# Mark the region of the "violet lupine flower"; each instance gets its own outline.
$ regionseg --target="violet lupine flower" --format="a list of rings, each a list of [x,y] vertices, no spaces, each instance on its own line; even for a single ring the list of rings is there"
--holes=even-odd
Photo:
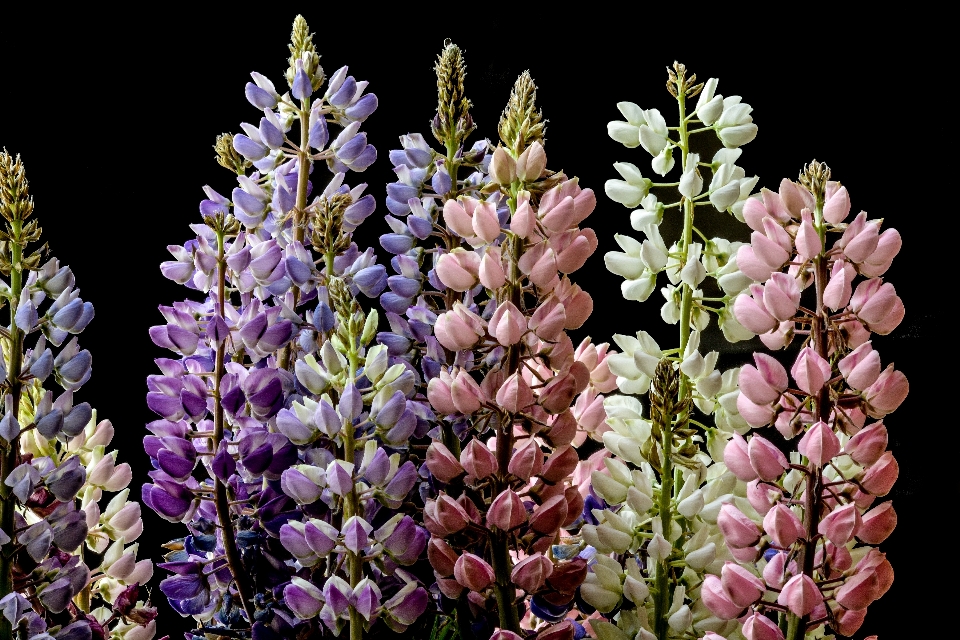
[[[575,626],[566,619],[586,570],[586,559],[550,552],[557,537],[578,526],[584,500],[569,479],[580,459],[572,443],[582,436],[580,422],[596,421],[598,391],[612,390],[614,381],[605,365],[606,345],[583,344],[576,350],[565,331],[582,325],[592,309],[592,299],[569,279],[597,247],[594,232],[578,227],[594,208],[594,194],[566,176],[547,171],[542,144],[543,124],[534,108],[535,88],[527,73],[518,80],[500,128],[503,145],[491,154],[486,140],[469,147],[465,140],[474,127],[463,88],[464,66],[460,49],[449,43],[437,63],[439,104],[432,131],[446,151],[435,152],[419,134],[402,137],[403,149],[390,152],[399,181],[387,188],[390,232],[381,238],[381,245],[396,256],[391,262],[395,271],[381,300],[395,335],[377,336],[390,353],[399,354],[424,376],[420,389],[431,406],[431,438],[423,470],[424,523],[432,536],[427,549],[443,608],[469,600],[473,613],[459,607],[458,624],[471,626],[476,637],[517,638],[527,611],[538,611],[537,637],[567,637]],[[436,245],[420,243],[432,233],[440,238]]]
[[[662,238],[661,225],[666,216],[680,214],[682,229],[696,229],[695,216],[712,215],[699,204],[741,219],[744,202],[757,181],[735,165],[745,144],[757,133],[747,104],[716,94],[716,78],[700,84],[677,62],[668,71],[668,89],[680,108],[679,119],[697,120],[705,126],[691,131],[668,125],[658,109],[643,109],[628,101],[616,105],[627,121],[609,122],[608,135],[628,148],[640,146],[652,156],[651,169],[660,176],[679,170],[674,198],[662,184],[657,196],[649,192],[653,183],[631,162],[614,164],[623,179],[607,181],[606,196],[632,209],[630,225],[645,236],[643,240],[617,234],[621,250],[605,254],[606,269],[624,278],[622,293],[626,300],[645,302],[657,287],[657,279],[664,271],[668,281],[661,291],[666,301],[660,312],[665,322],[679,325],[678,347],[662,347],[646,330],[613,338],[622,351],[609,357],[609,367],[622,394],[604,400],[606,424],[597,430],[607,453],[590,473],[590,491],[604,501],[581,529],[583,540],[597,553],[579,596],[605,618],[592,624],[597,634],[618,637],[633,626],[634,612],[643,610],[640,637],[666,640],[733,628],[706,611],[702,599],[713,592],[688,588],[691,583],[711,579],[731,557],[721,543],[716,511],[737,492],[737,477],[723,467],[723,442],[748,426],[736,409],[738,369],[717,371],[718,352],[701,350],[701,335],[709,323],[709,312],[717,313],[724,336],[732,342],[752,336],[730,317],[733,303],[750,279],[739,272],[735,256],[740,244],[718,237],[702,243],[686,232],[674,240]],[[692,134],[714,131],[725,146],[709,164],[700,162],[700,137]],[[729,135],[731,126],[742,126],[742,136]],[[634,396],[648,394],[648,409]],[[680,163],[673,155],[678,148],[686,151]],[[694,413],[694,408],[713,418],[711,423]],[[699,99],[689,116],[687,110],[697,95]],[[721,301],[719,308],[703,300]]]
[[[890,333],[903,318],[903,306],[891,285],[880,280],[901,245],[895,229],[879,232],[879,221],[868,221],[864,212],[846,226],[851,204],[846,188],[831,180],[829,167],[813,161],[800,175],[800,185],[784,179],[778,193],[765,192],[762,200],[749,200],[743,214],[755,232],[750,245],[739,249],[761,280],[733,309],[744,326],[763,330],[761,337],[770,348],[782,348],[798,335],[808,336],[789,371],[771,357],[755,353],[755,366],[745,365],[741,379],[740,411],[752,428],[773,425],[791,444],[789,459],[760,435],[730,440],[723,455],[729,468],[748,485],[748,504],[724,504],[717,519],[727,545],[737,562],[727,564],[719,581],[703,584],[711,595],[703,600],[716,617],[741,620],[744,637],[801,639],[825,625],[842,636],[853,635],[862,624],[868,606],[883,595],[893,582],[892,567],[877,546],[896,528],[896,514],[890,501],[875,501],[888,494],[897,478],[899,466],[887,446],[886,416],[898,407],[909,391],[905,376],[890,366],[881,371],[881,359],[870,343],[870,332]],[[782,630],[762,614],[773,609],[782,613],[787,623]],[[823,240],[839,229],[844,231],[831,247]],[[886,311],[877,313],[870,304],[880,304]],[[780,294],[797,289],[801,296]]]
[[[0,483],[0,635],[12,638],[15,629],[26,629],[30,637],[43,637],[74,638],[120,634],[147,639],[154,637],[156,610],[138,597],[138,586],[152,578],[153,562],[137,559],[137,539],[143,531],[139,503],[127,501],[132,473],[128,463],[117,464],[116,452],[108,448],[115,432],[109,420],[97,421],[95,410],[75,396],[92,375],[91,352],[81,348],[77,337],[94,317],[93,305],[79,297],[72,271],[53,258],[42,264],[36,244],[40,238],[22,162],[0,151],[0,213],[4,216],[6,241],[0,256],[0,271],[8,280],[0,284],[10,315],[0,373],[3,383],[0,436],[3,440],[5,474]],[[84,561],[102,555],[98,565]],[[128,616],[124,623],[113,617],[117,614]],[[115,494],[103,505],[104,493]]]
[[[181,550],[168,554],[162,567],[173,573],[160,584],[175,610],[204,622],[204,634],[222,629],[255,637],[333,636],[349,625],[353,639],[379,620],[401,631],[423,612],[427,594],[403,568],[414,563],[426,545],[426,531],[398,512],[417,480],[414,464],[401,460],[421,410],[407,407],[414,379],[404,363],[392,361],[384,346],[369,346],[376,332],[377,313],[363,314],[355,298],[360,294],[377,297],[387,285],[386,269],[353,242],[352,233],[376,208],[373,197],[345,183],[346,171],[363,171],[377,156],[359,126],[377,108],[376,98],[343,67],[326,79],[305,21],[299,15],[294,22],[286,81],[291,91],[280,94],[270,79],[253,72],[245,98],[262,113],[257,122],[241,124],[242,133],[218,139],[219,164],[238,174],[229,198],[207,186],[195,239],[170,251],[175,259],[160,268],[167,277],[208,294],[203,302],[183,302],[160,308],[166,323],[150,330],[154,342],[177,355],[156,360],[161,374],[149,377],[147,404],[158,415],[143,442],[155,468],[143,498],[163,518],[188,524]],[[315,168],[321,162],[330,170],[321,186]]]

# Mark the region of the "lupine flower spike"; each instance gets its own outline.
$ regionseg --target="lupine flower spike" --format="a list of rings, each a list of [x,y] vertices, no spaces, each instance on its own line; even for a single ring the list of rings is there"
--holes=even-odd
[[[583,629],[576,620],[574,596],[587,570],[577,545],[567,543],[568,530],[579,523],[583,500],[570,479],[580,460],[572,444],[587,428],[602,421],[602,392],[612,390],[614,381],[605,364],[606,346],[585,342],[575,349],[565,331],[580,327],[592,311],[592,299],[567,276],[581,267],[597,246],[594,232],[579,227],[596,206],[594,194],[563,174],[547,170],[543,142],[545,123],[535,105],[535,85],[527,72],[518,79],[499,125],[501,144],[493,151],[486,140],[467,148],[465,140],[474,127],[464,89],[463,52],[448,42],[437,64],[439,104],[432,131],[445,150],[437,153],[417,133],[400,138],[405,149],[390,153],[399,181],[388,187],[389,222],[394,232],[381,238],[382,246],[395,255],[389,292],[380,297],[395,334],[381,334],[380,340],[422,372],[434,426],[423,469],[424,523],[431,535],[427,551],[444,611],[453,613],[461,633],[477,639],[515,640],[530,633],[541,639],[582,637]]]
[[[137,559],[137,539],[143,531],[139,503],[127,501],[132,473],[128,463],[117,464],[117,452],[108,448],[115,432],[109,420],[97,421],[94,408],[74,396],[91,377],[92,354],[79,346],[78,336],[95,316],[92,304],[80,298],[71,269],[52,258],[42,262],[47,246],[37,246],[41,234],[20,156],[15,157],[0,151],[0,210],[5,222],[0,237],[0,306],[9,308],[9,323],[0,328],[3,357],[0,361],[0,429],[0,639],[24,638],[77,640],[103,637],[148,640],[154,637],[156,610],[140,598],[140,587],[152,578],[153,562]]]
[[[717,95],[717,78],[699,84],[681,63],[668,68],[667,88],[678,104],[678,124],[670,128],[658,109],[643,109],[628,101],[616,105],[627,121],[609,122],[607,134],[630,149],[639,146],[652,156],[651,168],[656,175],[680,174],[673,182],[653,182],[633,163],[619,162],[613,165],[623,178],[607,181],[606,195],[630,209],[630,224],[644,239],[618,234],[615,239],[623,250],[605,255],[606,269],[624,278],[621,290],[626,300],[645,302],[656,289],[662,273],[668,281],[660,291],[666,299],[660,313],[665,322],[679,325],[679,346],[663,349],[647,331],[613,337],[623,351],[607,358],[622,395],[606,398],[607,423],[597,433],[606,447],[594,456],[582,537],[597,554],[579,594],[598,613],[591,625],[598,638],[664,640],[724,630],[733,625],[713,616],[702,604],[699,588],[705,574],[719,573],[727,557],[715,520],[721,504],[732,499],[737,480],[722,461],[723,443],[735,432],[748,428],[736,408],[738,370],[717,371],[717,352],[701,353],[701,337],[714,313],[726,338],[735,342],[752,336],[732,316],[734,301],[751,280],[738,270],[736,256],[739,244],[720,237],[708,238],[697,228],[696,220],[726,212],[741,220],[744,204],[757,181],[736,165],[742,146],[755,138],[757,128],[740,97]],[[678,215],[682,234],[672,241],[661,236],[660,225],[670,215]],[[698,150],[709,145],[712,131],[724,146],[707,161]],[[648,393],[649,410],[645,412],[637,396]]]
[[[196,240],[169,248],[175,259],[160,266],[167,277],[206,294],[206,300],[160,308],[167,323],[150,329],[154,342],[177,353],[177,359],[157,359],[161,374],[149,378],[147,403],[160,417],[150,424],[145,446],[155,468],[143,492],[145,501],[163,518],[188,524],[189,531],[160,566],[173,573],[160,584],[174,608],[203,624],[195,633],[252,636],[259,639],[348,634],[354,640],[380,619],[398,630],[413,622],[426,607],[426,593],[402,567],[414,562],[426,545],[426,532],[397,510],[416,481],[416,469],[400,460],[413,415],[405,408],[413,377],[401,366],[390,366],[385,346],[368,347],[376,333],[377,313],[364,314],[355,299],[359,293],[376,297],[385,287],[386,273],[370,249],[360,252],[351,234],[376,208],[373,197],[344,183],[346,171],[364,171],[377,156],[358,127],[377,108],[377,99],[343,67],[327,79],[304,18],[295,19],[285,81],[290,90],[280,94],[271,80],[255,72],[245,90],[246,99],[259,111],[259,124],[242,123],[243,134],[221,136],[216,146],[219,163],[237,175],[229,198],[206,186]]]
[[[881,220],[868,220],[864,211],[849,221],[851,202],[847,189],[831,179],[830,168],[814,161],[801,172],[799,184],[784,179],[778,193],[764,191],[762,199],[748,200],[743,215],[754,231],[750,244],[739,248],[738,261],[755,282],[733,307],[738,320],[774,350],[802,338],[801,347],[789,372],[777,360],[761,352],[754,355],[755,364],[742,367],[738,410],[754,430],[773,425],[791,449],[788,457],[760,434],[730,439],[723,454],[728,466],[747,486],[748,504],[724,503],[717,520],[734,561],[726,564],[720,578],[709,576],[703,587],[707,606],[720,618],[737,621],[740,633],[749,640],[796,640],[822,636],[825,624],[833,633],[850,637],[861,626],[869,606],[890,588],[894,573],[884,553],[876,549],[894,530],[898,519],[890,501],[876,501],[889,493],[898,475],[897,461],[887,447],[886,417],[902,403],[908,392],[907,379],[890,363],[884,368],[869,334],[890,334],[902,320],[905,309],[892,284],[882,278],[902,244],[896,229],[881,230]]]

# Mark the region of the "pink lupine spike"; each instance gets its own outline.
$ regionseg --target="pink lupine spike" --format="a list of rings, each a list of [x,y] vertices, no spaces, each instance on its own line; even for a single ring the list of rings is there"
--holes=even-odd
[[[439,315],[434,327],[434,334],[441,345],[452,351],[459,351],[473,347],[486,332],[486,324],[481,317],[471,311],[460,302],[456,302],[452,310]]]
[[[493,500],[486,516],[486,522],[488,526],[494,526],[503,531],[511,531],[528,521],[528,514],[518,495],[512,489],[505,489]]]
[[[805,533],[800,519],[786,506],[782,503],[778,503],[766,513],[763,522],[763,528],[777,546],[784,549],[788,548]]]
[[[745,607],[735,604],[727,594],[719,577],[708,573],[704,578],[700,591],[700,599],[710,612],[722,620],[732,620],[738,618],[743,611]]]
[[[894,369],[891,362],[880,375],[877,380],[863,392],[867,403],[867,414],[871,417],[880,418],[896,409],[905,399],[909,391],[909,384],[905,376],[900,372]]]
[[[897,515],[891,501],[882,503],[864,514],[859,528],[856,533],[856,537],[864,543],[876,545],[884,541],[893,531],[897,524]]]
[[[460,461],[467,473],[476,480],[482,480],[490,476],[497,471],[498,467],[496,458],[489,448],[477,439],[471,439],[469,443],[465,446],[461,454]]]
[[[844,545],[852,539],[857,532],[861,524],[861,518],[856,503],[849,503],[832,511],[819,522],[818,531],[836,545]]]
[[[742,211],[744,220],[751,229],[762,233],[763,229],[762,219],[770,215],[765,205],[765,200],[754,198],[748,198],[744,203]]]
[[[851,387],[856,390],[864,390],[875,382],[880,374],[880,358],[878,353],[873,349],[871,341],[867,341],[838,362],[838,368]]]
[[[771,274],[774,268],[770,266],[758,256],[751,245],[747,244],[740,247],[737,253],[737,265],[741,272],[753,280],[760,282],[765,281]]]
[[[875,496],[883,496],[888,493],[898,478],[899,470],[898,463],[891,452],[887,450],[874,464],[869,467],[860,479],[860,485],[867,491]]]
[[[761,480],[770,481],[778,479],[789,465],[788,460],[780,450],[769,441],[760,436],[754,435],[749,442],[747,448],[748,457],[751,465]]]
[[[849,195],[846,187],[840,187],[837,191],[825,199],[823,214],[825,220],[830,223],[836,225],[841,223],[849,214],[851,206]]]
[[[777,602],[786,607],[797,616],[805,616],[811,613],[817,606],[823,602],[823,596],[816,584],[809,576],[801,574],[791,578],[786,582],[777,598]]]
[[[839,440],[833,430],[823,421],[819,421],[807,430],[797,446],[799,452],[809,460],[812,465],[822,466],[839,454],[841,448]]]
[[[760,427],[768,425],[775,418],[775,411],[773,407],[769,405],[760,405],[752,401],[745,395],[741,393],[737,397],[736,403],[738,412],[743,419],[752,427]]]
[[[790,213],[783,203],[779,193],[778,193],[765,188],[761,190],[762,200],[768,215],[774,219],[783,222],[788,222],[790,219]],[[782,185],[785,181],[781,181]]]
[[[820,392],[826,380],[830,379],[832,371],[828,362],[810,347],[805,347],[798,355],[794,365],[791,369],[791,374],[800,389],[811,396]]]
[[[488,246],[480,263],[478,275],[480,281],[484,287],[493,290],[500,288],[505,284],[506,280],[505,274],[503,266],[500,247],[496,246]]]

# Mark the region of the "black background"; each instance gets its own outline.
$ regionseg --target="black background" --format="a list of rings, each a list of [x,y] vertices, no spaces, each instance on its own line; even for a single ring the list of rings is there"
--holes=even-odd
[[[594,3],[545,24],[540,17],[558,10],[531,4],[510,5],[510,19],[486,3],[475,11],[457,7],[446,17],[438,3],[418,14],[412,6],[385,16],[362,4],[339,16],[303,8],[328,75],[344,64],[379,97],[379,108],[363,127],[380,158],[365,174],[347,176],[352,185],[365,180],[381,205],[357,235],[363,249],[388,229],[382,219],[385,184],[394,179],[386,155],[403,133],[428,131],[436,103],[433,63],[448,36],[464,49],[468,68],[467,87],[479,136],[496,140],[496,125],[516,75],[528,68],[538,86],[538,102],[547,120],[548,167],[572,174],[598,193],[598,208],[585,224],[597,230],[601,247],[573,279],[593,295],[596,310],[579,335],[609,342],[611,334],[648,330],[671,344],[676,331],[659,320],[660,294],[641,304],[622,301],[618,278],[604,270],[602,254],[616,248],[613,233],[630,233],[628,210],[603,196],[604,181],[616,177],[614,161],[634,162],[649,176],[649,158],[642,149],[628,150],[606,136],[606,122],[622,118],[614,105],[623,99],[663,111],[670,124],[676,104],[665,90],[665,67],[678,58],[702,80],[719,76],[719,94],[740,96],[752,106],[759,132],[738,163],[770,189],[814,158],[827,162],[851,192],[854,211],[864,210],[900,230],[905,247],[886,276],[906,303],[906,318],[893,334],[873,341],[885,364],[892,361],[911,379],[911,396],[886,422],[901,472],[892,494],[899,517],[899,528],[883,546],[897,574],[893,588],[870,611],[858,637],[908,628],[922,633],[935,615],[930,594],[950,580],[955,534],[942,518],[957,493],[956,478],[944,479],[957,444],[956,421],[943,395],[954,356],[944,306],[950,287],[943,254],[950,252],[954,198],[947,131],[956,115],[942,93],[951,85],[944,59],[932,56],[939,27],[922,24],[919,12],[860,23],[799,5],[793,14],[751,14],[731,5],[684,16],[637,10],[604,13]],[[44,235],[56,257],[73,268],[83,298],[94,303],[97,316],[80,340],[94,354],[94,376],[79,394],[115,424],[120,457],[136,469],[131,494],[137,497],[149,465],[140,443],[152,414],[145,407],[145,377],[157,371],[152,360],[165,355],[148,338],[148,327],[163,321],[156,308],[186,297],[188,291],[162,278],[158,265],[170,257],[165,247],[189,240],[205,183],[227,194],[235,181],[214,162],[214,138],[260,116],[242,95],[250,71],[260,71],[281,87],[291,23],[298,10],[273,7],[199,14],[143,7],[137,16],[97,11],[57,12],[30,6],[0,21],[0,146],[23,157]],[[159,544],[184,533],[145,508],[140,557],[159,556]],[[157,590],[160,633],[176,637],[191,624],[170,610]],[[761,346],[758,341],[725,348],[723,361],[732,367]],[[744,240],[745,227],[725,218]]]

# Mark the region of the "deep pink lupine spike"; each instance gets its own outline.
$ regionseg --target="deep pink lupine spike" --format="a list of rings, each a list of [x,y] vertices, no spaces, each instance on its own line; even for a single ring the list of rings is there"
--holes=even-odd
[[[482,558],[474,554],[469,553],[465,553],[457,559],[454,569],[454,574],[456,581],[464,587],[477,592],[484,590],[494,581],[494,573],[492,567]]]
[[[861,519],[857,505],[853,502],[833,510],[829,514],[822,518],[818,526],[818,531],[836,545],[844,545],[852,539],[860,527]]]
[[[766,590],[764,582],[759,578],[734,562],[726,562],[721,570],[721,583],[728,598],[736,605],[744,608],[759,600]]]

